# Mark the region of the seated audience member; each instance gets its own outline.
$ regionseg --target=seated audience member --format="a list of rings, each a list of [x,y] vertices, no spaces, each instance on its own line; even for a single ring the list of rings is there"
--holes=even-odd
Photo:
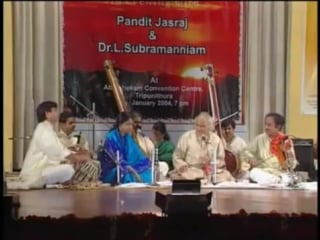
[[[226,150],[230,151],[231,152],[239,159],[239,155],[242,150],[247,146],[246,142],[240,137],[236,135],[235,136],[235,132],[236,124],[234,120],[230,118],[225,120],[221,122],[222,134],[222,139],[221,139]],[[250,166],[247,162],[243,162],[241,164],[240,162],[240,167],[239,172],[235,175],[233,176],[238,180],[247,180],[249,179],[249,175],[248,170]]]
[[[117,117],[114,127],[105,135],[104,148],[99,160],[101,164],[101,173],[100,180],[106,183],[116,183],[117,179],[117,155],[119,156],[120,166],[120,183],[138,182],[151,183],[151,178],[150,161],[141,151],[133,139],[131,135],[132,134],[133,122],[132,116],[126,112],[121,112]]]
[[[133,138],[136,143],[146,157],[150,159],[152,156],[153,151],[154,149],[154,145],[149,137],[145,136],[142,132],[142,125],[141,127],[142,121],[142,117],[140,113],[134,111],[133,113],[132,111],[133,127]]]
[[[172,156],[175,148],[174,144],[170,141],[170,137],[166,129],[166,126],[164,122],[158,121],[153,125],[152,130],[155,146],[158,150],[158,156],[160,172],[165,178],[169,170],[173,170]]]
[[[217,162],[217,168],[216,183],[221,182],[234,180],[229,171],[226,170],[224,158],[225,157],[224,150],[221,140],[216,134],[212,132],[213,124],[212,116],[205,112],[201,112],[195,119],[195,130],[191,130],[183,134],[179,140],[173,155],[173,164],[175,169],[170,176],[174,179],[176,178],[189,179],[205,179],[210,181],[214,171],[209,167],[209,163],[215,154]]]
[[[293,146],[292,140],[282,133],[281,130],[285,123],[284,117],[277,113],[270,113],[265,116],[265,132],[255,137],[241,153],[241,157],[242,161],[246,161],[251,165],[250,175],[250,179],[255,182],[262,184],[273,184],[282,183],[287,184],[292,183],[288,173],[289,167],[294,169],[297,163]],[[288,159],[286,159],[285,154],[287,155]]]
[[[92,155],[89,150],[89,146],[88,142],[82,134],[76,137],[72,135],[76,126],[75,123],[75,118],[71,112],[62,112],[59,117],[59,127],[58,136],[62,144],[67,148],[73,151],[85,154],[91,158]],[[99,161],[92,160],[84,162],[79,162],[72,164],[74,165],[75,173],[72,179],[72,183],[89,182],[93,182],[97,181],[100,176],[100,165]],[[69,162],[68,160],[65,162]]]
[[[72,164],[79,162],[86,161],[90,159],[87,154],[76,153],[68,149],[61,144],[54,129],[54,125],[57,121],[57,105],[55,102],[48,101],[40,103],[36,110],[37,114],[38,124],[35,129],[27,152],[24,161],[20,176],[22,183],[22,188],[41,188],[49,184],[64,183],[72,179],[75,171]],[[64,163],[65,159],[69,160],[71,163]]]

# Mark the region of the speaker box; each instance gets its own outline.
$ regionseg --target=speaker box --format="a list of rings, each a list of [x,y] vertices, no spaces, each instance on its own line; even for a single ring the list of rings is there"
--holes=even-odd
[[[172,187],[172,193],[175,194],[181,194],[187,193],[200,194],[201,188],[201,181],[199,180],[173,180]]]
[[[294,148],[297,161],[299,162],[299,164],[295,169],[295,171],[308,172],[310,180],[314,181],[317,180],[317,172],[315,168],[314,161],[313,143],[313,139],[301,139],[295,138],[297,139],[293,139]]]

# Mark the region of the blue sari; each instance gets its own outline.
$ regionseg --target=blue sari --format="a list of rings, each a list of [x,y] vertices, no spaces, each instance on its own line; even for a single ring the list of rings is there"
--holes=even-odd
[[[119,151],[120,163],[120,183],[125,183],[136,182],[136,178],[134,176],[127,168],[128,165],[135,170],[139,176],[143,183],[151,183],[151,164],[150,160],[143,155],[139,148],[134,141],[132,137],[128,134],[121,136],[118,129],[113,129],[106,134],[105,139],[104,147],[102,152],[99,158],[101,165],[101,170],[100,180],[105,183],[110,183],[114,184],[117,180],[117,170],[115,162],[117,158],[117,151]]]

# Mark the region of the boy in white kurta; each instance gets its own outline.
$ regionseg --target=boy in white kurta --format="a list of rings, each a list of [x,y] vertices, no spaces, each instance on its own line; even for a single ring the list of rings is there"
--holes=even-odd
[[[40,188],[50,184],[63,183],[71,179],[74,173],[73,165],[69,164],[65,164],[61,163],[66,159],[70,159],[72,161],[87,161],[87,156],[80,154],[76,154],[62,145],[58,138],[54,129],[54,125],[57,120],[57,104],[54,102],[47,101],[40,104],[37,109],[38,124],[35,129],[27,152],[24,161],[20,175],[20,179],[22,180],[20,188]]]
[[[232,175],[238,180],[236,181],[248,181],[249,179],[249,171],[248,171],[250,166],[249,164],[245,162],[241,162],[239,159],[239,155],[242,150],[247,146],[245,140],[235,134],[236,122],[232,119],[227,119],[221,122],[222,134],[222,141],[224,148],[234,154],[238,160],[239,164],[239,167],[237,172]]]

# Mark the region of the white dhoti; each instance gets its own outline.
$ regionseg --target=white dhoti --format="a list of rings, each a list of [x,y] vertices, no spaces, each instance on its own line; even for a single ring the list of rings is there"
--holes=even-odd
[[[74,175],[75,171],[72,165],[70,164],[60,164],[58,165],[54,165],[48,166],[43,169],[38,177],[31,179],[28,181],[26,181],[27,188],[42,188],[46,185],[56,184],[63,183],[71,179]]]
[[[292,182],[292,181],[288,173],[281,173],[280,176],[275,175],[263,170],[264,169],[256,168],[255,168],[250,171],[250,179],[259,184],[268,184],[283,184],[287,185]]]
[[[73,176],[75,171],[72,165],[68,164],[60,164],[58,165],[50,165],[41,170],[41,172],[37,173],[35,172],[33,177],[21,178],[17,179],[13,181],[9,181],[7,182],[8,188],[13,190],[16,189],[24,189],[43,188],[47,185],[49,185],[63,183],[72,179]]]
[[[72,165],[68,164],[62,164],[54,166],[49,166],[44,169],[41,175],[41,178],[43,185],[46,185],[58,183],[63,183],[71,179],[73,176],[75,172],[75,171]]]

